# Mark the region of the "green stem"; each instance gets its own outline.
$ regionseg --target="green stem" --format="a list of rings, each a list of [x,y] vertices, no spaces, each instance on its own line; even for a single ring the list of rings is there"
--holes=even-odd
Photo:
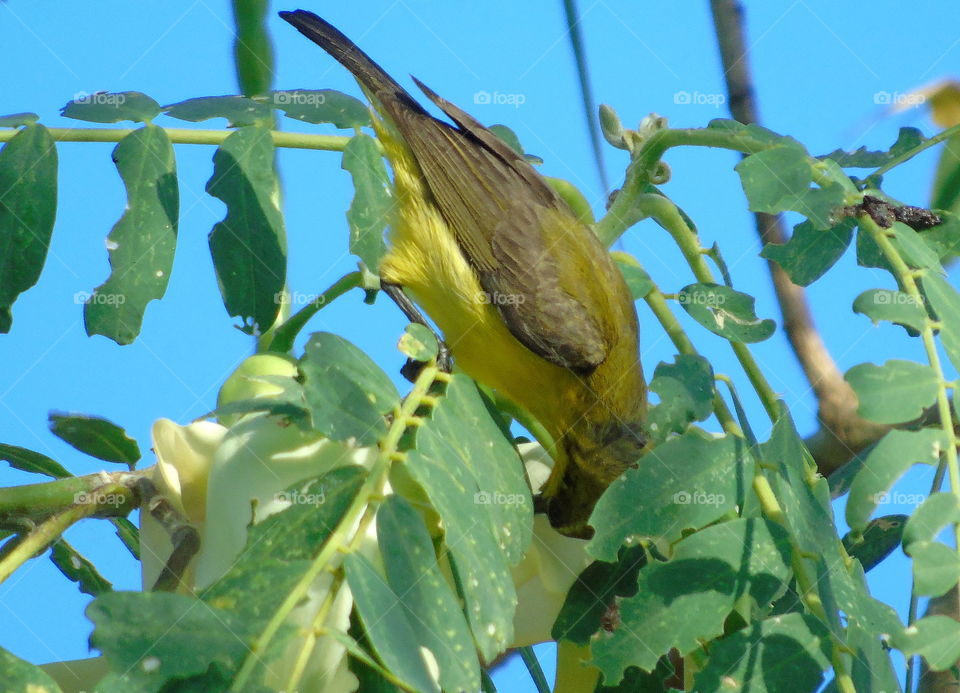
[[[949,128],[925,141],[916,147],[894,158],[872,173],[870,177],[882,175],[893,168],[907,161],[928,148],[948,139],[955,134],[960,133],[960,124]]]
[[[422,370],[409,395],[404,399],[379,447],[379,453],[357,495],[348,507],[339,523],[310,565],[250,647],[250,654],[246,657],[231,686],[230,691],[238,692],[245,689],[262,654],[268,650],[270,644],[291,612],[306,596],[315,579],[323,572],[336,570],[345,554],[356,537],[374,499],[380,498],[401,439],[415,413],[428,395],[430,387],[438,375],[436,366],[427,366]]]
[[[550,688],[545,675],[531,646],[518,647],[518,651],[533,681],[538,693],[550,693]]]
[[[921,331],[921,338],[929,365],[934,371],[937,378],[937,409],[946,442],[943,461],[939,465],[930,492],[938,490],[942,483],[945,468],[949,475],[952,493],[960,499],[960,468],[957,451],[958,440],[955,434],[950,406],[947,381],[944,377],[934,335],[934,323],[927,317]],[[879,226],[867,215],[859,219],[860,226],[869,232],[889,263],[902,289],[919,305],[924,305],[922,295],[916,283],[914,271],[907,265],[891,241],[887,231]],[[917,619],[919,599],[914,582],[911,588],[907,627],[911,626]],[[907,693],[912,692],[916,657],[907,657],[906,688]],[[954,532],[956,545],[960,551],[960,523],[954,523]]]
[[[270,131],[275,147],[335,151],[343,151],[350,137],[342,136],[309,134],[289,132]],[[47,128],[54,141],[61,142],[117,142],[137,130],[135,129],[77,128]],[[184,144],[219,145],[236,130],[206,130],[175,128],[163,128],[173,144]],[[0,133],[0,142],[7,142],[20,131],[15,129],[2,129]]]
[[[87,480],[87,487],[78,491],[65,503],[66,509],[50,516],[22,538],[0,561],[0,583],[4,582],[12,573],[27,561],[51,545],[72,525],[83,519],[100,515],[106,512],[117,512],[117,508],[122,507],[126,508],[123,514],[127,514],[136,507],[135,495],[129,486],[113,478],[105,484],[102,477],[97,485],[91,486],[89,482],[93,477],[83,477],[49,482],[46,486],[58,486],[58,491],[68,487],[68,482]],[[135,477],[128,472],[122,472],[124,479]],[[15,491],[16,488],[3,489],[8,492]]]
[[[829,623],[827,612],[816,590],[816,581],[808,572],[801,548],[791,533],[789,540],[791,547],[791,563],[800,596],[807,609],[824,624]],[[758,464],[753,481],[753,488],[760,503],[762,512],[765,517],[785,528],[789,527],[783,510],[762,468]],[[832,661],[838,690],[842,693],[856,693],[852,678],[844,658],[843,645],[832,637]]]
[[[353,288],[360,286],[362,279],[361,272],[353,272],[344,276],[274,330],[272,339],[266,350],[281,353],[288,353],[292,351],[296,337],[309,320],[324,307]]]
[[[125,517],[137,507],[137,497],[130,487],[131,481],[144,473],[123,471],[107,474],[107,485],[103,473],[62,479],[41,483],[0,488],[0,529],[22,530],[26,524],[41,522],[79,502],[92,507],[91,516],[102,517]]]
[[[658,288],[654,287],[644,299],[667,334],[677,349],[679,354],[699,355],[697,351],[669,307],[662,293]],[[713,400],[713,410],[725,432],[743,438],[743,433],[719,392],[715,390]]]
[[[602,141],[590,80],[585,48],[581,27],[581,19],[577,10],[575,0],[563,0],[564,11],[572,50],[574,55],[584,111],[598,174],[604,194],[610,191],[604,165]]]
[[[934,334],[934,322],[928,317],[925,321],[920,335],[928,361],[937,378],[937,409],[946,444],[945,451],[945,462],[952,493],[960,500],[960,464],[958,458],[957,446],[960,442],[955,435],[948,390],[950,383],[944,376]],[[864,216],[859,219],[861,227],[867,229],[890,264],[898,280],[906,293],[919,305],[924,305],[924,300],[915,278],[916,274],[905,262],[891,241],[887,231],[880,228],[869,216]],[[958,550],[960,550],[960,523],[955,523],[954,527]]]
[[[691,268],[697,280],[702,283],[717,283],[704,257],[705,251],[700,244],[697,236],[683,218],[678,208],[665,196],[653,194],[647,194],[636,197],[635,201],[637,208],[656,221],[671,234]],[[778,398],[750,352],[746,344],[738,342],[729,343],[752,385],[757,392],[770,419],[775,422],[779,416]]]

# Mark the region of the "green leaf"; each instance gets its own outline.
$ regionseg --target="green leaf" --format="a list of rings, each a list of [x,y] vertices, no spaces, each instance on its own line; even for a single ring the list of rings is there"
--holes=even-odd
[[[456,375],[451,381],[424,428],[438,438],[442,437],[450,459],[459,459],[473,478],[476,488],[468,502],[480,506],[498,545],[510,564],[519,563],[525,556],[532,537],[533,503],[523,464],[513,444],[493,418],[475,383],[467,377]],[[418,448],[423,449],[420,438]]]
[[[881,562],[900,545],[906,523],[909,516],[897,514],[880,517],[870,521],[861,534],[848,533],[843,539],[844,548],[851,557],[859,560],[865,571],[869,571]]]
[[[891,241],[906,263],[914,269],[930,269],[942,273],[943,269],[940,264],[938,252],[925,243],[920,233],[901,222],[897,221],[893,223],[892,230],[894,235]]]
[[[850,667],[855,691],[900,691],[900,686],[887,648],[881,640],[880,634],[865,628],[854,622],[848,625],[846,645],[853,650]]]
[[[490,132],[491,131],[517,153],[521,155],[530,163],[534,165],[538,165],[543,163],[542,158],[525,152],[517,134],[512,129],[505,125],[501,124],[494,124],[489,127]]]
[[[228,209],[226,217],[215,225],[209,237],[209,243],[222,296],[229,315],[242,317],[245,331],[252,334],[256,326],[261,334],[272,325],[278,314],[286,276],[286,242],[283,218],[279,206],[279,187],[274,162],[274,150],[269,130],[258,127],[244,127],[231,134],[217,150],[214,156],[214,172],[206,187],[208,193],[222,200]]]
[[[756,124],[744,124],[734,120],[718,118],[710,121],[708,125],[708,129],[722,130],[746,139],[751,139],[758,143],[770,146],[788,146],[803,149],[802,145],[791,137],[782,135]]]
[[[826,230],[817,230],[809,220],[794,227],[793,235],[785,245],[766,244],[760,256],[775,261],[785,270],[795,285],[807,286],[819,278],[830,269],[845,252],[850,243],[856,222],[851,219],[845,219]]]
[[[840,614],[841,608],[848,622],[861,623],[872,632],[893,632],[901,627],[894,610],[870,597],[862,570],[857,562],[848,571],[833,516],[829,489],[826,480],[815,473],[816,469],[810,454],[805,447],[788,412],[783,407],[769,440],[760,446],[759,457],[772,470],[768,478],[783,512],[785,524],[808,563],[812,561],[816,572],[815,590],[827,613],[827,624],[842,640],[843,630]]]
[[[311,411],[307,405],[303,388],[297,382],[283,376],[258,376],[249,380],[279,384],[283,380],[289,381],[279,393],[266,397],[257,397],[233,401],[216,408],[213,412],[222,425],[230,427],[246,414],[256,412],[265,412],[271,416],[281,417],[296,425],[305,432],[313,430]]]
[[[853,303],[853,310],[870,318],[874,325],[882,320],[886,320],[902,326],[907,330],[908,334],[916,335],[924,328],[927,318],[927,314],[921,302],[916,298],[904,292],[881,289],[871,289],[860,294]]]
[[[955,368],[960,369],[960,296],[955,289],[948,281],[938,274],[930,272],[923,276],[921,280],[925,296],[940,322],[940,340],[951,362]]]
[[[441,572],[430,536],[419,513],[401,496],[390,495],[377,512],[377,535],[388,583],[394,594],[402,596],[402,608],[416,637],[416,644],[431,651],[439,667],[439,683],[444,691],[477,691],[480,684],[479,666],[468,626],[456,597]]]
[[[783,589],[790,575],[790,542],[785,530],[762,519],[739,519],[713,526],[691,535],[677,544],[672,559],[666,563],[653,563],[640,571],[636,595],[619,601],[619,623],[613,631],[592,643],[593,662],[602,671],[605,683],[618,682],[625,668],[631,664],[647,671],[653,671],[660,656],[675,648],[684,656],[698,649],[703,641],[709,641],[723,634],[725,621],[740,597],[747,594],[760,604],[767,603]]]
[[[335,529],[358,492],[366,476],[362,468],[351,465],[334,469],[321,477],[298,482],[285,490],[282,496],[291,503],[289,507],[248,528],[246,547],[234,560],[229,571],[200,594],[201,598],[210,605],[236,613],[248,623],[264,624],[274,614],[295,584],[309,568],[310,561]]]
[[[775,329],[775,321],[768,319],[759,319],[754,312],[755,298],[727,287],[714,284],[700,283],[684,287],[679,293],[678,299],[683,308],[699,323],[712,332],[733,342],[752,343],[762,341],[770,337]]]
[[[622,274],[634,301],[644,298],[655,288],[655,284],[649,275],[639,264],[636,259],[629,255],[615,250],[611,254]]]
[[[930,495],[916,510],[908,522],[904,534],[903,541],[905,550],[909,556],[911,545],[932,541],[946,525],[960,521],[960,502],[953,493],[938,492]]]
[[[334,334],[321,332],[312,334],[307,344],[300,362],[300,369],[304,377],[304,389],[307,403],[312,412],[314,425],[317,430],[333,440],[347,440],[353,437],[360,445],[374,445],[386,431],[385,415],[398,403],[400,396],[390,379],[369,357],[348,341]]]
[[[349,141],[343,153],[342,168],[351,174],[356,194],[346,215],[350,229],[350,251],[361,259],[370,271],[377,273],[380,261],[385,252],[384,230],[390,222],[394,209],[394,202],[392,188],[382,156],[375,140],[366,134],[358,134]]]
[[[913,562],[914,592],[919,596],[928,596],[935,597],[943,595],[956,586],[960,580],[960,558],[957,554],[956,550],[940,542],[921,542],[913,546],[910,552]]]
[[[864,146],[853,152],[845,152],[840,149],[818,158],[829,158],[835,161],[844,168],[879,168],[899,156],[921,145],[926,139],[918,129],[911,127],[901,127],[896,141],[888,151],[868,151]]]
[[[818,570],[818,580],[821,575],[827,584],[832,598],[823,599],[827,591],[820,584],[818,588],[824,603],[833,603],[835,608],[842,610],[845,617],[844,625],[848,628],[856,624],[875,636],[899,632],[903,626],[893,608],[871,596],[862,566],[855,562],[849,569],[845,568],[843,559],[830,556],[818,557],[821,564],[830,563],[826,571]],[[834,627],[835,635],[841,640],[844,636],[843,629]],[[831,626],[840,620],[831,614]]]
[[[5,689],[12,692],[43,693],[60,693],[61,689],[52,678],[39,667],[17,657],[5,649],[0,648],[0,678],[4,683]]]
[[[32,473],[44,474],[54,478],[64,478],[74,476],[55,460],[40,453],[21,447],[0,443],[0,461],[7,461],[15,469]]]
[[[57,154],[54,142],[47,129],[40,125],[28,125],[20,130],[0,151],[0,333],[9,333],[12,323],[11,306],[19,294],[33,286],[39,278],[46,256],[53,228],[57,204]]]
[[[661,363],[656,368],[649,388],[659,395],[660,403],[649,411],[647,427],[654,438],[659,441],[665,440],[669,433],[683,433],[691,422],[704,420],[712,414],[713,398],[715,393],[713,371],[708,361],[699,355],[680,354],[675,357],[673,364]]]
[[[936,372],[929,366],[914,362],[893,359],[880,366],[870,363],[859,364],[848,370],[844,377],[854,390],[859,400],[858,414],[866,419],[883,424],[895,424],[916,419],[935,401],[938,390],[938,378]]]
[[[203,674],[212,665],[228,671],[235,670],[248,653],[256,633],[250,626],[229,612],[213,608],[192,597],[164,592],[111,592],[100,596],[87,607],[86,614],[96,624],[89,644],[107,656],[112,671],[122,673],[134,685],[125,690],[146,690],[159,691],[168,680]]]
[[[239,84],[243,93],[248,96],[253,96],[267,93],[271,86],[275,69],[273,51],[268,29],[267,20],[270,15],[270,3],[265,0],[232,0],[236,30],[234,45],[234,59]]]
[[[0,116],[0,127],[9,128],[14,128],[29,125],[39,120],[39,115],[31,112],[22,112]]]
[[[747,196],[750,211],[756,212],[779,213],[796,208],[801,199],[807,194],[813,179],[813,175],[808,155],[802,148],[790,145],[781,145],[747,156],[734,168],[740,175],[742,186]]]
[[[832,159],[820,157],[820,164],[816,166],[822,176],[826,177],[833,183],[840,185],[845,193],[855,196],[859,195],[860,191],[856,184],[837,162]],[[833,186],[828,184],[828,188]]]
[[[892,274],[895,274],[892,268],[869,231],[858,229],[856,244],[857,258],[857,264],[863,267],[884,269]]]
[[[432,331],[427,327],[418,323],[410,323],[406,327],[398,345],[400,352],[415,361],[428,362],[437,357],[439,345],[436,337]]]
[[[140,92],[98,92],[91,94],[80,94],[61,109],[61,116],[89,122],[104,123],[115,123],[123,121],[148,122],[161,113],[161,107],[154,99]]]
[[[706,667],[695,675],[693,686],[696,691],[723,691],[727,693],[746,691],[753,693],[779,693],[783,691],[817,691],[821,685],[824,671],[831,666],[831,647],[829,635],[822,624],[812,617],[804,614],[793,613],[761,621],[712,644]]]
[[[523,155],[524,151],[518,136],[511,128],[501,124],[496,124],[490,128],[497,136],[501,140],[511,148],[517,154]]]
[[[117,536],[135,559],[140,561],[140,539],[139,528],[126,518],[113,517],[108,520],[115,526]]]
[[[556,640],[568,640],[582,646],[589,644],[591,636],[602,628],[604,615],[615,606],[617,598],[630,597],[636,594],[639,571],[647,564],[647,553],[643,546],[622,547],[615,563],[595,561],[582,572],[568,591],[563,606],[553,625],[551,635]]]
[[[795,425],[788,412],[783,408],[768,441],[760,446],[759,459],[775,468],[769,479],[778,500],[783,508],[787,527],[805,552],[812,555],[824,554],[839,555],[839,538],[833,520],[828,488],[825,479],[814,475],[815,466],[809,452],[797,433]]]
[[[167,116],[192,122],[199,122],[218,117],[226,118],[230,127],[237,127],[269,122],[272,112],[268,104],[242,96],[230,95],[194,98],[162,107]]]
[[[371,126],[370,112],[364,103],[353,97],[338,91],[328,89],[320,90],[280,90],[272,92],[272,106],[283,111],[287,117],[314,124],[331,123],[337,128],[350,129]]]
[[[837,182],[831,182],[823,187],[810,189],[790,208],[806,217],[814,231],[826,231],[838,224],[837,211],[842,208],[847,197],[847,191],[844,186]]]
[[[592,208],[583,193],[572,183],[564,179],[554,177],[544,176],[545,180],[570,208],[576,218],[584,224],[593,226],[596,222]]]
[[[692,427],[688,432],[657,446],[641,458],[638,469],[629,470],[612,484],[598,502],[590,521],[597,531],[586,550],[600,560],[615,561],[620,546],[629,539],[637,537],[652,537],[663,543],[671,543],[677,540],[685,529],[698,529],[716,520],[743,503],[744,480],[752,478],[752,465],[743,441],[732,436],[712,437]]]
[[[960,656],[960,623],[952,618],[944,615],[929,615],[917,621],[911,626],[894,636],[891,643],[907,656],[921,655],[933,671],[945,671],[955,666]]]
[[[660,659],[656,668],[652,673],[645,672],[636,667],[628,667],[621,682],[615,686],[599,685],[594,689],[594,693],[661,693],[666,690],[672,692],[676,690],[670,686],[669,690],[665,684],[668,679],[673,679],[675,672],[673,666],[666,657]]]
[[[123,428],[104,418],[81,414],[70,414],[51,411],[48,417],[51,432],[81,452],[105,461],[126,464],[132,469],[141,456],[140,450],[136,441],[128,436]]]
[[[148,125],[123,138],[114,150],[113,158],[127,190],[127,202],[123,216],[112,229],[107,241],[112,271],[110,277],[85,301],[84,312],[87,335],[101,334],[120,344],[130,344],[140,332],[145,309],[149,302],[164,295],[172,268],[178,228],[179,198],[173,147],[164,130],[154,125]]]
[[[345,557],[344,566],[357,611],[365,629],[365,634],[375,649],[380,660],[394,675],[414,690],[425,693],[441,691],[431,676],[400,596],[396,594],[368,560],[359,554],[350,554]]]
[[[917,594],[921,596],[940,596],[956,585],[960,578],[960,559],[955,550],[935,540],[940,531],[946,526],[960,521],[960,502],[953,493],[933,493],[919,506],[907,523],[904,535],[904,551],[913,558],[914,587]]]
[[[942,223],[932,228],[924,230],[921,235],[923,241],[937,253],[942,262],[955,257],[960,251],[960,217],[956,213],[940,210],[938,215],[942,218]],[[956,146],[960,149],[960,139]]]
[[[917,463],[936,464],[943,446],[943,431],[929,428],[916,431],[891,430],[874,447],[866,457],[863,468],[858,472],[851,486],[849,499],[846,508],[846,518],[851,530],[863,532],[870,517],[877,505],[888,500],[888,492],[898,478],[908,469]]]
[[[51,547],[51,560],[67,578],[77,583],[80,591],[95,597],[113,590],[112,584],[100,575],[93,563],[80,554],[64,539],[60,538]]]
[[[943,145],[937,166],[931,193],[931,208],[941,210],[956,210],[960,205],[960,162],[960,134],[953,134]]]
[[[476,644],[485,660],[491,661],[511,642],[516,596],[508,566],[522,557],[531,538],[532,503],[517,453],[490,417],[472,382],[464,376],[456,375],[430,417],[420,427],[416,435],[416,449],[409,450],[403,468],[424,491],[440,518],[446,547],[462,589],[465,610]]]

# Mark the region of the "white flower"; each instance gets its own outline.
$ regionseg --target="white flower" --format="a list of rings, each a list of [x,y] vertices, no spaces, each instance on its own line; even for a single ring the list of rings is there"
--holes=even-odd
[[[587,540],[567,537],[554,530],[545,515],[535,515],[532,542],[524,558],[512,571],[518,597],[518,606],[514,619],[514,641],[512,647],[525,646],[552,640],[550,631],[566,597],[567,592],[578,576],[592,561],[585,551]],[[542,447],[535,443],[526,443],[520,447],[532,488],[538,490],[547,479],[552,463]]]
[[[153,446],[158,460],[152,479],[160,492],[201,534],[201,548],[184,577],[184,591],[207,587],[229,571],[246,544],[248,527],[296,502],[324,503],[323,495],[298,496],[284,492],[299,481],[316,477],[344,465],[370,466],[378,451],[327,439],[315,432],[306,432],[282,418],[261,412],[225,418],[231,427],[204,421],[181,426],[163,418],[153,426]],[[300,689],[328,693],[351,693],[360,685],[349,669],[345,647],[330,634],[317,637],[299,683]],[[281,391],[281,387],[255,379],[267,368],[275,371],[267,375],[295,375],[295,367],[276,357],[259,355],[245,361],[227,381],[218,400],[220,407],[239,398],[268,397]],[[141,547],[145,590],[154,584],[172,550],[168,534],[146,511],[141,516]],[[313,582],[304,601],[289,614],[288,623],[300,627],[305,634],[315,627],[314,618],[329,594],[334,577],[326,571]],[[283,689],[305,642],[295,637],[279,660],[269,663],[263,684],[275,690]],[[320,629],[347,633],[353,602],[349,588],[343,582],[334,597]],[[378,555],[374,523],[361,543],[360,551],[372,559]]]

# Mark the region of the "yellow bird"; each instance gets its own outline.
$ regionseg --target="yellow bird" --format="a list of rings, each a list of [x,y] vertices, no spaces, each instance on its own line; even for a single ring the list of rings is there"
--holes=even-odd
[[[476,380],[498,391],[537,418],[555,439],[557,460],[541,495],[552,524],[567,535],[589,536],[587,520],[602,490],[639,459],[645,445],[646,387],[639,358],[638,322],[630,293],[617,267],[599,240],[527,161],[476,120],[414,79],[422,92],[454,122],[455,126],[432,117],[410,94],[339,30],[310,12],[299,10],[279,15],[346,67],[365,89],[377,113],[373,125],[394,171],[397,216],[391,220],[388,249],[379,269],[382,282],[399,286],[437,323],[457,365]]]

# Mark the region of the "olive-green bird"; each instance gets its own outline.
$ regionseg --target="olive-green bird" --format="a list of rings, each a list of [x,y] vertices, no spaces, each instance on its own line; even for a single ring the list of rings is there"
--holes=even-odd
[[[339,30],[310,12],[299,10],[279,15],[346,67],[362,85],[376,110],[374,125],[394,172],[396,215],[391,221],[389,247],[379,269],[382,281],[402,288],[438,325],[458,367],[478,381],[493,388],[535,416],[556,440],[556,463],[541,493],[552,524],[568,535],[589,536],[587,521],[600,493],[626,469],[636,463],[645,447],[646,388],[639,357],[638,323],[631,296],[620,272],[594,233],[525,159],[468,114],[415,80],[422,92],[452,120],[455,126],[432,117],[412,96]]]

